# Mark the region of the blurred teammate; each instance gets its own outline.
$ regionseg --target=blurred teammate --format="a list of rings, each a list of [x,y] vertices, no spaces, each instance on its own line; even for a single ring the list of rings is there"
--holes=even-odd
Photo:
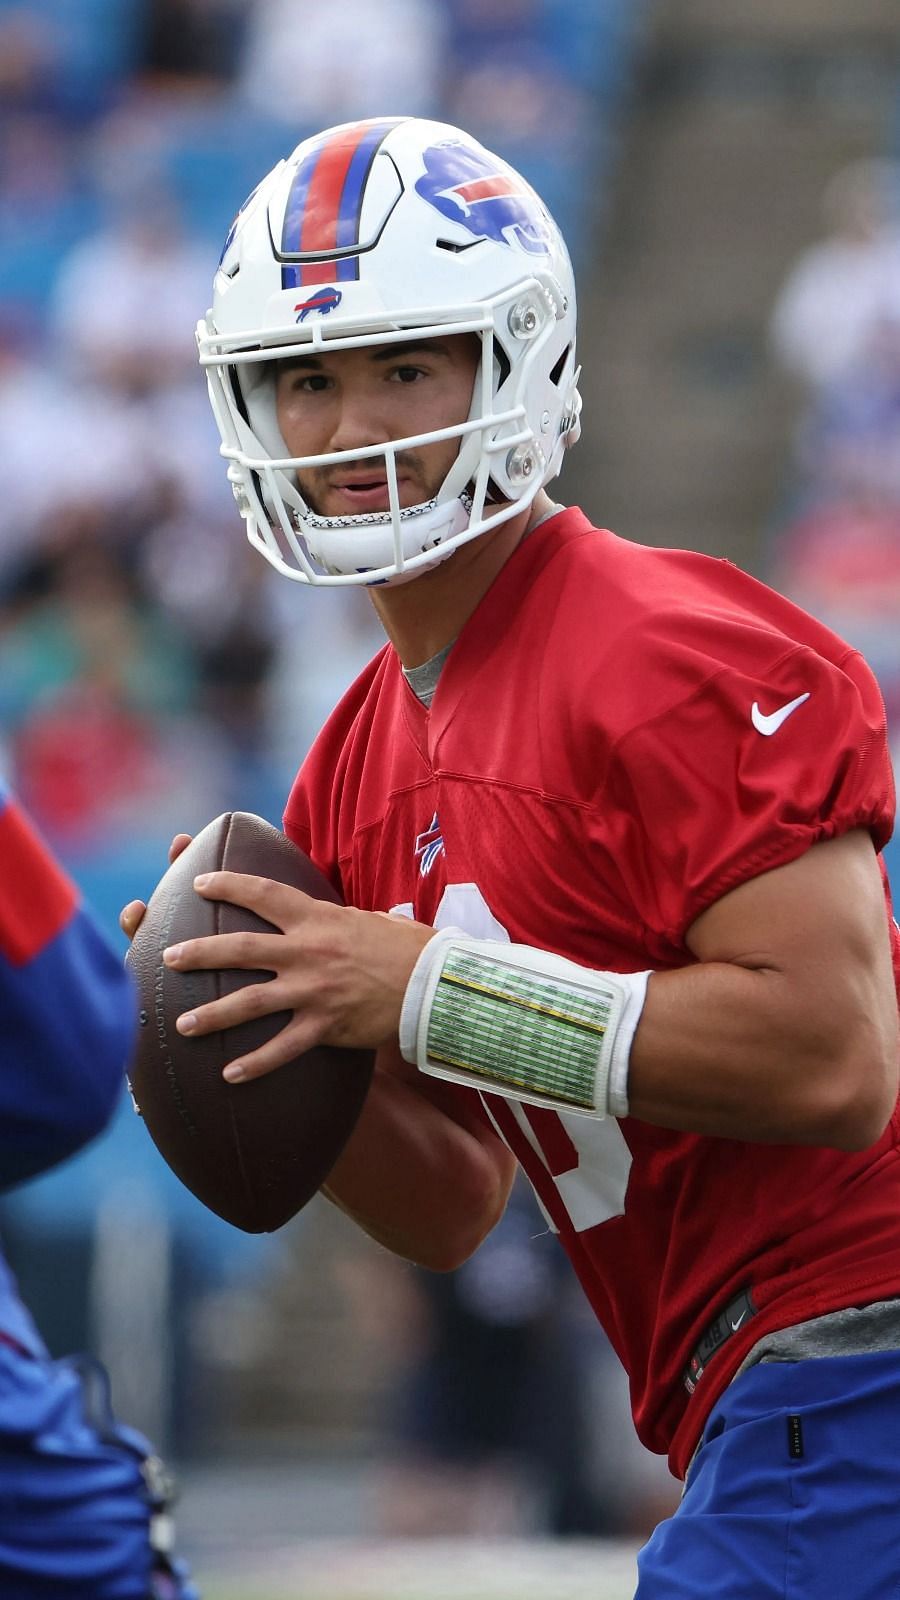
[[[415,1262],[446,1270],[464,1261],[498,1221],[520,1162],[629,1375],[637,1433],[688,1483],[678,1513],[659,1527],[640,1558],[640,1600],[698,1597],[881,1600],[900,1583],[895,1509],[900,1486],[900,1183],[896,1123],[900,946],[879,853],[892,830],[893,791],[879,690],[861,658],[813,619],[726,562],[626,543],[545,494],[579,432],[574,287],[565,245],[542,203],[515,172],[460,131],[428,122],[389,119],[345,126],[308,141],[261,183],[229,233],[199,340],[232,484],[251,539],[280,570],[307,583],[366,584],[389,642],[340,702],[301,768],[284,813],[287,832],[333,878],[352,909],[322,905],[276,883],[213,873],[201,890],[260,911],[280,932],[197,941],[168,952],[171,965],[264,968],[275,978],[181,1018],[186,1035],[217,1029],[261,1012],[294,1012],[275,1040],[225,1069],[235,1083],[277,1068],[319,1039],[381,1047],[373,1090],[326,1192],[375,1239]],[[142,914],[135,902],[122,915],[130,932]]]
[[[0,1256],[0,1600],[189,1600],[197,1594],[169,1553],[168,1491],[162,1466],[140,1434],[118,1423],[111,1412],[104,1369],[89,1360],[52,1361]],[[53,1167],[98,1134],[108,1122],[120,1095],[133,1033],[133,997],[125,971],[80,904],[75,887],[41,843],[21,809],[0,785],[0,1035],[3,1041],[3,1069],[0,1075],[0,1190]]]

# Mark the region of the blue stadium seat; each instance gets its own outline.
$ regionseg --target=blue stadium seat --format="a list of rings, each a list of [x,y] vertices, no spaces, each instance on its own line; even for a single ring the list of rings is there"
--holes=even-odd
[[[123,78],[135,65],[143,10],[142,0],[29,0],[25,7],[20,0],[0,0],[0,13],[25,10],[39,23],[43,37],[56,57],[56,70],[51,90],[54,103],[65,115],[88,116],[103,108],[117,92]]]
[[[219,239],[223,238],[232,220],[263,173],[276,164],[310,129],[287,130],[283,124],[259,119],[232,105],[219,109],[177,116],[170,124],[166,169],[191,230]]]

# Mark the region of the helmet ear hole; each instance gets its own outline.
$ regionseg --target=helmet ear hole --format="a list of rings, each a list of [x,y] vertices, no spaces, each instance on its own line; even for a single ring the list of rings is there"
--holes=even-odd
[[[227,369],[227,376],[236,410],[248,427],[251,425],[242,388],[236,369],[230,365]]]
[[[550,381],[555,387],[559,387],[568,360],[572,352],[572,347],[570,343],[564,350],[549,374]]]
[[[507,380],[512,369],[510,359],[500,341],[495,335],[493,343],[495,391],[503,387]]]

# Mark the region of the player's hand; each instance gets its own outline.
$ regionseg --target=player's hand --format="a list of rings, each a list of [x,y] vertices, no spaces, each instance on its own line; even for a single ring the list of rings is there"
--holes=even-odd
[[[176,970],[227,968],[272,973],[273,978],[248,986],[182,1015],[177,1022],[178,1031],[192,1037],[228,1028],[263,1015],[289,1011],[292,1019],[267,1043],[245,1057],[237,1057],[224,1070],[231,1082],[258,1077],[292,1060],[320,1042],[343,1047],[375,1048],[396,1037],[406,985],[419,954],[436,930],[408,919],[319,901],[292,887],[261,877],[215,871],[195,880],[196,891],[208,899],[222,899],[255,912],[278,931],[257,933],[238,932],[184,941],[163,953],[166,964]]]
[[[124,906],[119,915],[119,925],[130,941],[133,939],[146,911],[146,904],[139,900],[133,900]],[[168,859],[170,866],[191,842],[192,836],[185,833],[179,833],[173,838],[168,851]]]

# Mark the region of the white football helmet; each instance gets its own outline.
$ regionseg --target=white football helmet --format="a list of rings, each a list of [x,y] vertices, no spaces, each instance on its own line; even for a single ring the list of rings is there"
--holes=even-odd
[[[539,197],[517,173],[464,132],[441,123],[412,118],[390,118],[340,125],[303,142],[259,184],[231,226],[216,275],[212,308],[196,331],[232,487],[250,540],[281,573],[312,584],[400,582],[441,561],[458,546],[524,510],[561,468],[564,453],[580,433],[575,344],[575,286],[565,241]],[[479,335],[483,350],[466,423],[350,451],[291,458],[277,426],[273,364],[305,348],[321,352],[468,333]],[[389,510],[328,518],[315,514],[298,489],[298,470],[375,458],[384,461]],[[399,502],[395,458],[398,452],[457,436],[458,455],[433,500],[403,508]]]

